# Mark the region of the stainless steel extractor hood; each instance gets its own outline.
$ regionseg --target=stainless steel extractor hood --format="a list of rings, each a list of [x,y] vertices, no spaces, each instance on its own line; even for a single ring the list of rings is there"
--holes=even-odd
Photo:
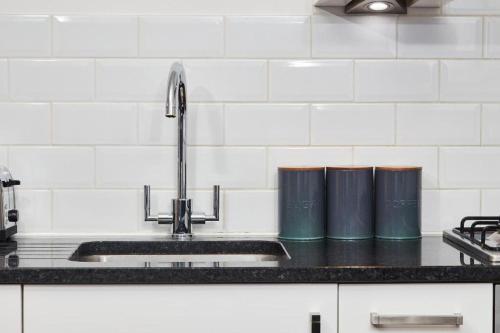
[[[346,14],[406,14],[409,7],[410,8],[437,8],[441,7],[441,0],[318,0],[315,5],[318,7],[343,7]]]

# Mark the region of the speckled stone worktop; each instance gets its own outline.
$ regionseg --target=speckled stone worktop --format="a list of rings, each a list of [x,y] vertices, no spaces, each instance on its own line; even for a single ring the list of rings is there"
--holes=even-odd
[[[222,283],[420,283],[453,282],[500,282],[500,266],[495,266],[474,260],[443,241],[441,236],[423,238],[418,241],[383,241],[377,240],[355,241],[335,241],[331,240],[304,242],[281,241],[289,256],[276,261],[248,262],[224,262],[172,263],[150,262],[132,257],[118,263],[106,262],[83,262],[68,260],[82,242],[101,241],[105,238],[19,238],[9,244],[0,244],[0,284],[199,284]],[[130,238],[114,240],[172,242],[167,237],[143,238]],[[194,238],[198,241],[229,240],[227,238]],[[277,241],[271,238],[258,238],[264,241]]]

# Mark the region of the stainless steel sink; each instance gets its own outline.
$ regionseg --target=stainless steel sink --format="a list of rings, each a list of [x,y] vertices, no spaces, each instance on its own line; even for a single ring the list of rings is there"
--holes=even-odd
[[[146,262],[171,263],[246,262],[280,261],[291,259],[281,243],[274,241],[247,240],[243,241],[102,241],[81,243],[68,260],[82,262],[122,263],[139,261]]]

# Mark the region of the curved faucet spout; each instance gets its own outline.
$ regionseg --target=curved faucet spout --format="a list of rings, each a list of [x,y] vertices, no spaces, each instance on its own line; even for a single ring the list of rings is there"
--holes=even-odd
[[[174,63],[171,68],[168,82],[166,108],[166,116],[171,118],[178,117],[178,135],[177,139],[178,151],[177,171],[178,175],[177,194],[178,195],[177,199],[187,199],[187,163],[186,159],[187,151],[187,110],[186,87],[186,75],[183,65],[179,63]]]
[[[177,116],[177,109],[180,112],[185,111],[187,106],[186,81],[186,76],[184,68],[182,64],[178,63],[174,63],[171,67],[170,74],[168,80],[167,92],[166,109],[166,117],[170,117],[172,118]]]

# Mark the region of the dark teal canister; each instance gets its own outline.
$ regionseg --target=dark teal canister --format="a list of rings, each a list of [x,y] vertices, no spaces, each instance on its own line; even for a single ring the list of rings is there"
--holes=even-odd
[[[373,167],[354,166],[352,167],[328,167],[326,172],[327,190],[327,238],[348,240],[374,238],[374,232],[373,173]]]
[[[376,203],[375,212],[375,233],[377,238],[390,239],[417,239],[421,237],[421,207],[422,167],[377,167],[375,170],[375,198]]]
[[[325,222],[326,218],[325,203],[325,173],[324,168],[320,167],[306,168],[278,168],[278,192],[279,238],[291,240],[307,240],[320,239],[325,237]]]

